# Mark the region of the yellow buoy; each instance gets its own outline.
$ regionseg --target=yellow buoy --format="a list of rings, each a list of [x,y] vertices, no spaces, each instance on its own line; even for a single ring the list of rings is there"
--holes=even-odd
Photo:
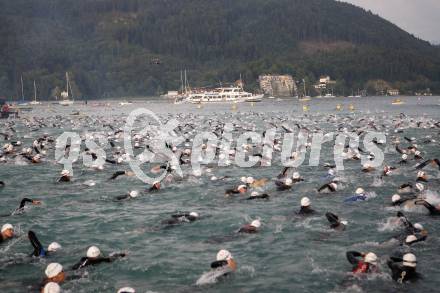
[[[355,109],[354,105],[352,103],[351,105],[350,103],[349,108],[350,111],[354,111]]]
[[[337,104],[336,109],[336,110],[341,111],[342,109],[342,105],[341,104]]]
[[[238,109],[237,108],[237,106],[234,102],[234,105],[233,103],[231,109],[234,110]]]
[[[307,105],[303,105],[303,111],[306,112],[310,109],[309,108]]]

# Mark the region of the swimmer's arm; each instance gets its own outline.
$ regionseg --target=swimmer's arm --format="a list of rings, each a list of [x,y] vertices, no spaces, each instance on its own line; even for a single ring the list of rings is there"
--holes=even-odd
[[[41,252],[43,248],[42,244],[40,242],[33,231],[29,231],[28,233],[28,237],[34,249],[34,252],[31,254],[34,256],[40,256]]]
[[[88,258],[86,257],[82,257],[78,263],[76,263],[73,267],[72,265],[72,270],[76,270],[88,265]]]
[[[126,199],[130,197],[128,194],[124,195],[118,196],[114,199],[118,200],[122,200]]]
[[[28,198],[23,198],[20,203],[19,208],[20,209],[24,208],[25,204],[28,202],[33,203],[33,200]]]
[[[356,265],[359,263],[358,257],[360,257],[363,255],[359,252],[355,251],[348,251],[346,254],[347,259],[351,264]]]

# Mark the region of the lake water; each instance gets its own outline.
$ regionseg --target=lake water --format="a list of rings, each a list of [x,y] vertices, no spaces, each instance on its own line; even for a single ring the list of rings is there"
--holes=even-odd
[[[64,292],[116,292],[119,287],[130,286],[141,292],[435,292],[440,285],[439,226],[440,219],[427,216],[423,209],[405,212],[412,222],[421,222],[430,233],[428,240],[411,248],[418,257],[418,270],[425,278],[414,284],[399,285],[392,281],[386,263],[388,256],[401,249],[398,244],[382,244],[402,230],[388,223],[398,210],[389,208],[391,198],[399,185],[415,179],[414,161],[403,167],[399,166],[400,156],[391,144],[393,136],[401,137],[402,144],[407,145],[402,136],[416,138],[425,158],[440,156],[439,128],[427,129],[415,127],[417,121],[440,120],[440,97],[402,97],[403,105],[391,105],[392,98],[373,97],[358,99],[325,99],[308,101],[309,111],[305,113],[300,102],[287,99],[280,101],[270,100],[255,104],[243,103],[233,109],[231,105],[175,105],[159,100],[145,102],[137,100],[131,105],[121,106],[117,101],[108,101],[108,106],[94,106],[95,102],[67,107],[52,105],[37,106],[30,112],[23,112],[21,116],[31,119],[27,127],[23,119],[14,120],[15,137],[28,146],[45,132],[54,137],[67,130],[82,134],[86,131],[112,131],[101,122],[112,124],[115,128],[122,127],[129,111],[142,107],[150,109],[164,120],[174,117],[182,124],[193,123],[200,129],[207,127],[210,121],[232,122],[260,132],[269,127],[268,122],[283,120],[294,128],[295,121],[306,127],[319,127],[326,131],[334,131],[347,122],[346,118],[371,119],[386,132],[385,163],[399,168],[393,175],[382,181],[377,179],[381,171],[365,174],[360,171],[360,161],[345,161],[345,170],[337,173],[343,180],[342,188],[332,195],[319,194],[316,189],[325,182],[326,171],[322,164],[333,160],[333,145],[323,146],[320,167],[310,167],[307,160],[298,170],[305,180],[288,191],[276,191],[274,179],[283,168],[276,154],[271,166],[250,168],[210,166],[211,173],[204,172],[201,177],[190,176],[188,168],[184,166],[185,178],[164,183],[162,191],[126,201],[114,202],[114,198],[131,190],[142,190],[149,187],[135,177],[124,176],[112,181],[107,180],[117,170],[129,170],[128,164],[106,164],[103,171],[96,171],[83,166],[81,160],[74,164],[74,182],[62,184],[55,182],[63,166],[56,163],[51,148],[41,164],[30,165],[23,159],[12,159],[0,164],[0,179],[7,184],[0,191],[0,214],[9,214],[24,196],[42,200],[42,205],[29,207],[24,214],[0,218],[0,225],[9,222],[19,229],[20,239],[0,245],[0,292],[32,292],[43,278],[46,265],[51,262],[60,262],[70,276],[75,274],[69,268],[85,254],[88,246],[97,244],[105,255],[115,251],[126,251],[127,257],[111,263],[88,268],[81,277],[66,281],[62,286]],[[207,271],[218,250],[228,248],[239,265],[235,274],[220,282],[200,287],[195,285],[198,278]],[[225,198],[224,191],[240,183],[240,176],[271,179],[263,189],[272,196],[269,201],[247,201],[239,197]],[[380,273],[364,278],[355,278],[349,274],[351,267],[344,256],[347,250],[372,251],[380,257]],[[64,249],[44,259],[29,258],[32,248],[25,235],[29,229],[35,231],[45,247],[52,241],[58,241]],[[197,211],[201,216],[200,220],[166,229],[160,223],[177,211]],[[345,232],[330,231],[324,214],[329,210],[350,222]],[[318,214],[305,220],[294,215],[303,196],[308,196]],[[438,200],[440,172],[432,168],[426,170],[432,179],[426,185],[430,198]],[[358,186],[374,196],[364,203],[344,204],[343,199],[351,195]],[[235,235],[235,231],[255,218],[261,218],[261,232],[253,235]],[[395,133],[391,120],[397,119],[400,112],[408,115],[402,133]],[[436,139],[436,143],[424,144],[421,139],[429,135]],[[222,181],[210,181],[212,175],[229,177]],[[90,188],[82,183],[92,178],[97,184]],[[44,125],[32,122],[34,118],[51,122]],[[1,132],[5,132],[7,121],[1,120]],[[338,103],[344,108],[341,112],[335,110]],[[111,148],[106,147],[107,156],[111,156]],[[327,121],[330,115],[335,115],[334,120]],[[78,110],[81,115],[70,115]]]

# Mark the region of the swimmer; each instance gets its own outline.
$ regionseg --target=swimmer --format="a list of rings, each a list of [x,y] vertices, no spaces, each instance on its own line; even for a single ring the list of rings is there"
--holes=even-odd
[[[88,248],[87,252],[86,257],[82,257],[79,262],[75,264],[72,268],[74,270],[82,269],[83,268],[92,265],[96,265],[104,262],[108,263],[112,262],[118,258],[123,257],[127,256],[126,255],[125,253],[114,253],[106,257],[101,256],[101,252],[99,248],[95,246],[92,246]]]
[[[395,257],[391,257],[387,264],[390,269],[391,269],[392,273],[392,279],[399,283],[412,282],[416,281],[421,278],[420,274],[416,272],[417,260],[415,255],[411,253],[406,253],[408,254],[403,255],[403,258]]]
[[[344,202],[350,202],[363,201],[367,200],[367,195],[366,197],[364,189],[359,187],[359,188],[356,189],[355,194],[355,195],[344,200]]]
[[[133,172],[129,171],[118,171],[114,173],[109,179],[110,180],[114,180],[118,177],[124,175],[128,176],[130,177],[136,175]]]
[[[2,226],[0,234],[0,243],[4,242],[14,237],[14,229],[12,225],[8,223]]]
[[[287,190],[291,188],[293,184],[293,180],[290,178],[288,178],[284,180],[279,180],[275,181],[276,186],[277,184],[277,189],[278,191],[282,191]]]
[[[301,207],[299,211],[297,213],[298,215],[305,216],[312,215],[316,213],[311,207],[311,202],[309,198],[307,197],[303,197],[301,200]]]
[[[260,194],[256,191],[253,191],[249,197],[247,198],[246,199],[246,200],[263,199],[264,199],[268,200],[270,196],[266,193]]]
[[[347,221],[340,221],[338,216],[332,213],[328,212],[327,212],[325,216],[330,223],[330,228],[335,229],[333,230],[341,231],[345,230],[347,223]]]
[[[243,194],[247,192],[248,188],[246,185],[239,185],[237,188],[233,189],[229,189],[225,191],[225,195],[228,196],[236,194]]]
[[[405,152],[403,155],[402,153],[401,160],[400,162],[399,160],[399,164],[407,164],[408,162],[408,156]]]
[[[141,195],[139,191],[135,190],[133,190],[128,193],[124,195],[119,196],[118,195],[115,199],[119,201],[121,200],[137,198],[138,197]]]
[[[45,272],[46,277],[43,281],[41,285],[42,290],[49,283],[53,282],[59,284],[63,283],[65,280],[66,276],[62,265],[58,263],[51,263],[46,267]]]
[[[40,257],[45,257],[50,252],[54,252],[60,249],[61,249],[61,245],[56,242],[52,242],[48,247],[46,251],[43,246],[36,236],[36,235],[33,231],[29,231],[28,233],[28,237],[32,246],[33,246],[34,250],[31,255],[31,256]]]
[[[414,202],[417,205],[421,205],[427,208],[430,214],[430,215],[435,216],[440,216],[440,205],[436,206],[431,205],[430,203],[425,200],[418,200]]]
[[[261,227],[261,223],[260,220],[255,220],[248,224],[247,224],[242,227],[238,230],[238,233],[245,233],[252,234],[257,233],[259,228]]]
[[[26,203],[31,203],[33,205],[40,205],[41,203],[41,201],[31,199],[27,198],[23,198],[20,203],[19,207],[17,209],[16,208],[12,214],[16,214],[21,213],[24,211],[24,206],[25,208]]]
[[[372,164],[366,163],[362,166],[362,172],[366,173],[374,171],[376,169],[372,166],[370,165]]]
[[[230,252],[222,249],[218,252],[216,257],[216,261],[212,262],[211,265],[211,269],[220,270],[224,270],[224,274],[221,275],[223,276],[227,275],[236,270],[237,265]]]
[[[59,178],[57,182],[70,182],[71,180],[71,175],[69,170],[64,169],[61,173],[61,177]]]
[[[347,260],[354,266],[352,271],[354,274],[363,273],[374,273],[378,272],[377,259],[377,255],[371,252],[366,253],[362,253],[355,251],[348,251],[346,254]]]
[[[334,181],[331,182],[326,184],[325,184],[318,189],[318,192],[321,193],[326,193],[338,191],[337,190],[338,187],[336,182]]]
[[[429,165],[431,165],[437,167],[440,171],[440,160],[438,159],[431,159],[424,162],[423,162],[416,166],[416,169],[419,170],[424,168]]]
[[[176,214],[172,215],[170,219],[166,220],[163,221],[162,224],[167,225],[175,225],[188,222],[192,222],[196,221],[199,217],[199,214],[196,212],[192,212],[188,213],[184,213]]]
[[[391,199],[392,203],[392,206],[400,206],[405,203],[412,200],[415,200],[417,197],[413,195],[414,196],[410,196],[404,197],[398,194],[394,194]]]
[[[292,179],[293,183],[297,183],[305,180],[300,176],[299,172],[294,172],[292,175]]]
[[[152,185],[148,190],[147,188],[147,192],[152,192],[159,191],[161,189],[161,185],[160,181],[154,181]]]
[[[422,171],[418,171],[417,176],[417,180],[415,181],[420,182],[428,182],[428,178],[426,173]]]

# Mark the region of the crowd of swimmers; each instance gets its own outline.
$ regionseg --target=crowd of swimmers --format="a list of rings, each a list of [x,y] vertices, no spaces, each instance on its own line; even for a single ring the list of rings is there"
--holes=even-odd
[[[414,138],[405,138],[410,145],[406,148],[402,148],[399,140],[394,142],[396,151],[400,154],[398,166],[383,165],[383,169],[378,170],[369,163],[362,164],[361,171],[366,173],[379,171],[381,181],[385,179],[400,168],[407,168],[409,162],[413,161],[417,163],[414,181],[402,184],[390,198],[390,206],[403,207],[408,205],[425,207],[431,216],[440,216],[440,206],[436,206],[429,202],[423,193],[430,178],[426,171],[421,170],[430,165],[440,169],[439,159],[431,159],[425,160],[421,151]],[[392,279],[400,283],[417,281],[421,276],[417,271],[417,259],[415,249],[411,248],[403,253],[391,256],[386,260]],[[266,178],[256,179],[250,176],[240,178],[236,185],[225,190],[225,197],[239,196],[246,200],[270,200],[271,194],[259,192],[259,187],[263,187],[271,181]],[[20,153],[16,148],[22,144],[14,141],[5,145],[1,154],[1,159],[5,160],[8,156],[20,155],[33,164],[39,164],[46,153],[46,145],[55,142],[51,137],[45,135],[33,143],[32,148],[24,149]],[[346,251],[346,258],[352,266],[351,272],[356,275],[376,273],[380,271],[379,264],[379,258],[374,251],[363,252],[355,251]],[[413,223],[401,212],[397,212],[397,218],[404,228],[404,232],[394,238],[402,244],[410,247],[416,243],[426,241],[428,237],[428,233],[421,223]],[[45,276],[39,288],[42,293],[57,293],[61,291],[60,286],[69,276],[64,267],[56,262],[50,262],[44,272]],[[98,246],[90,246],[83,257],[76,263],[71,266],[70,271],[77,271],[89,266],[94,266],[105,263],[110,263],[127,255],[123,253],[113,253],[107,256],[103,256]],[[295,168],[285,167],[273,182],[276,188],[273,192],[289,192],[296,184],[300,184],[306,181]],[[226,276],[237,270],[237,264],[229,250],[221,249],[217,254],[215,260],[211,264],[211,270],[222,271],[221,276]],[[47,257],[63,248],[56,241],[44,248],[34,231],[28,231],[28,237],[33,249],[31,256],[36,257]],[[326,164],[327,172],[325,178],[326,182],[316,188],[318,193],[334,193],[340,189],[340,183],[335,166]],[[173,214],[170,218],[161,221],[164,227],[170,227],[199,220],[200,216],[196,211]],[[133,190],[115,198],[116,201],[134,199],[145,193],[160,192],[162,186],[160,181],[157,181],[143,191]],[[347,229],[348,221],[342,219],[331,211],[324,212],[330,229],[341,232]],[[319,214],[313,207],[310,197],[301,197],[296,215],[300,217],[307,217]],[[261,219],[255,219],[236,231],[240,234],[254,234],[260,231],[262,224]],[[358,187],[353,194],[343,201],[348,203],[369,200],[369,194],[362,187]],[[14,237],[14,227],[7,223],[1,227],[0,244],[6,242]],[[346,159],[359,160],[365,151],[359,149],[354,151],[346,145]],[[22,213],[26,204],[39,205],[40,201],[28,198],[24,198],[13,214]],[[167,163],[153,168],[152,172],[159,172],[165,170],[171,177],[176,168]],[[72,176],[68,170],[62,170],[57,181],[61,184],[72,182]],[[180,164],[188,164],[191,151],[186,149],[179,155]],[[117,171],[108,180],[114,180],[121,176],[135,176],[131,171]],[[120,288],[117,293],[134,293],[134,289],[130,287]],[[117,164],[122,162],[118,160],[106,160],[107,163]],[[212,176],[210,180],[217,181],[224,179]],[[384,141],[375,141],[379,145],[383,145]],[[177,147],[170,147],[173,151],[177,152]],[[374,158],[374,154],[368,154],[370,159]],[[5,185],[4,181],[0,183],[0,188]],[[298,153],[293,153],[292,158],[296,157]]]

